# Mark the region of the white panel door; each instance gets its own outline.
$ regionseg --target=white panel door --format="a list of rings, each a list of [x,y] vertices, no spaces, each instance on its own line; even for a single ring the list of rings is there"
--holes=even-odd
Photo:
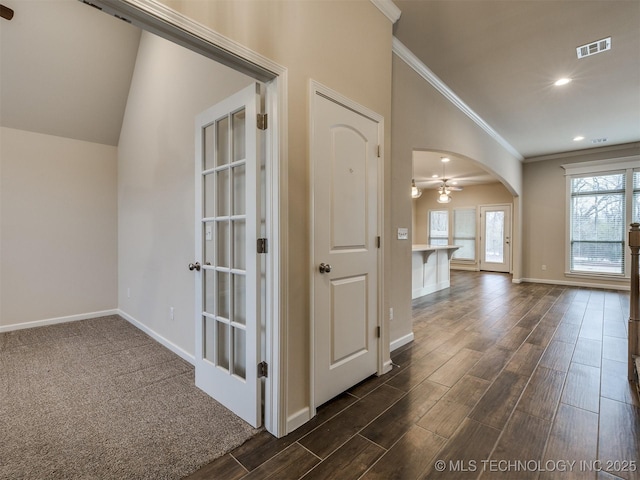
[[[510,219],[511,215],[511,205],[498,205],[494,206],[480,206],[481,224],[481,243],[480,270],[492,271],[509,273],[511,253],[510,249],[511,223]]]
[[[261,381],[258,377],[257,365],[260,360],[259,281],[256,244],[259,227],[258,195],[260,184],[258,176],[258,140],[257,117],[259,100],[255,84],[203,112],[196,120],[196,257],[199,261],[189,266],[196,271],[196,326],[195,377],[196,385],[229,409],[255,427],[261,425]]]
[[[378,349],[378,228],[378,123],[315,92],[313,100],[312,162],[313,166],[313,248],[314,402],[318,406],[354,385],[377,371]]]

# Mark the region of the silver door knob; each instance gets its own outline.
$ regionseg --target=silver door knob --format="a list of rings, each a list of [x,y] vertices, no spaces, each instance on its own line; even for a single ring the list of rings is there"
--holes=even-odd
[[[188,266],[189,270],[193,271],[194,270],[199,271],[201,270],[201,266],[199,262],[194,262],[196,263],[190,263]]]
[[[326,273],[330,273],[332,268],[330,264],[321,263],[319,266],[319,272],[323,274]]]

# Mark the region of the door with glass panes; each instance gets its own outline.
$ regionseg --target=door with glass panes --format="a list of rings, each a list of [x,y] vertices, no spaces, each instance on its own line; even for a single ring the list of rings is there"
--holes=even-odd
[[[258,255],[256,245],[260,223],[258,203],[260,190],[259,171],[259,156],[260,132],[257,127],[260,99],[257,85],[252,85],[200,114],[196,120],[196,258],[201,260],[189,266],[196,271],[196,326],[195,369],[196,385],[229,409],[255,427],[261,425],[261,381],[258,374],[258,364],[260,360],[260,335]]]
[[[511,205],[480,206],[481,230],[481,245],[480,270],[510,273],[510,264],[511,255],[510,247],[511,227]]]

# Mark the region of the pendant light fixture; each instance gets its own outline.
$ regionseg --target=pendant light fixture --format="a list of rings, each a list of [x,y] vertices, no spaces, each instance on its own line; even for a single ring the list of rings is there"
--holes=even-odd
[[[442,157],[441,159],[443,167],[443,172],[442,183],[438,189],[438,195],[437,202],[442,204],[451,202],[450,190],[448,186],[447,181],[445,174],[445,164],[451,160],[447,157]]]
[[[415,185],[415,183],[414,178],[412,178],[411,187],[411,197],[414,199],[419,198],[422,194],[422,190]],[[412,177],[414,176],[414,168],[413,159],[412,162]]]

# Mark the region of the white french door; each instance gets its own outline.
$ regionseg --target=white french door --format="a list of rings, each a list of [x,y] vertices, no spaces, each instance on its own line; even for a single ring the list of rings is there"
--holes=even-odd
[[[260,99],[256,85],[252,85],[199,114],[196,120],[196,259],[201,259],[189,267],[196,271],[196,322],[195,377],[196,385],[236,414],[255,427],[261,425],[262,383],[257,373],[260,360],[260,311],[259,264],[256,246],[260,223],[258,203],[260,190],[259,169],[259,131],[257,127]]]
[[[510,247],[511,241],[511,205],[494,205],[490,206],[480,206],[481,224],[481,245],[480,270],[510,273],[510,265],[511,253]]]

